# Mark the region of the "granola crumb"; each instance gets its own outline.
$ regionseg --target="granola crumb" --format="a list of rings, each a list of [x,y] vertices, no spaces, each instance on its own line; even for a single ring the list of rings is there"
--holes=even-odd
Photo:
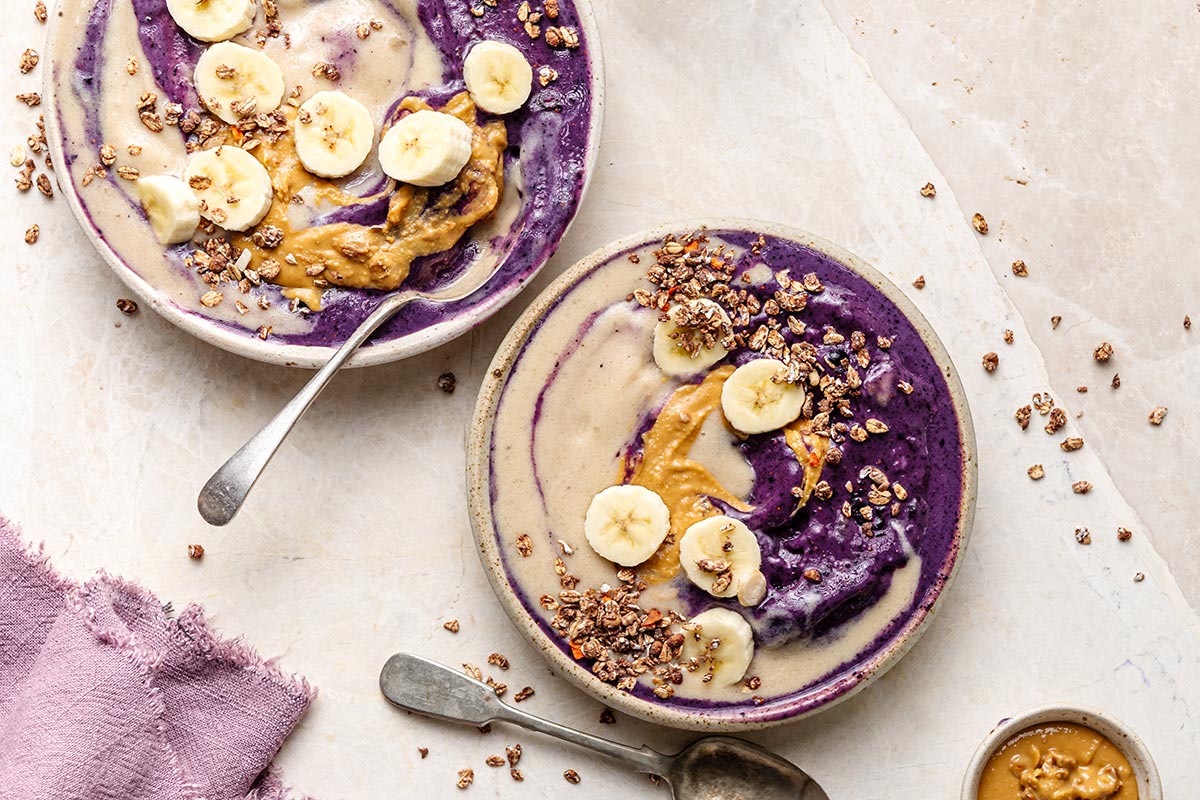
[[[576,785],[581,782],[581,777],[574,769],[568,769],[563,772],[564,779],[569,783]]]
[[[506,762],[504,756],[492,755],[485,758],[485,764],[490,767],[497,768],[505,766]]]
[[[559,0],[545,0],[543,7],[544,12],[547,18],[552,19],[558,19],[560,11],[559,6]]]
[[[512,779],[517,782],[522,782],[524,779],[523,775],[520,770],[514,768],[510,770],[510,775]]]
[[[515,702],[521,702],[533,696],[535,692],[533,688],[529,686],[526,686],[516,693],[513,698]]]
[[[980,235],[985,235],[989,232],[989,227],[987,222],[981,213],[974,213],[972,219],[972,226]]]
[[[1063,428],[1067,423],[1067,416],[1063,409],[1055,407],[1050,410],[1048,423],[1043,427],[1046,433],[1052,435]]]
[[[543,87],[547,87],[551,83],[558,79],[559,73],[553,68],[548,65],[541,65],[538,70],[537,76],[539,84]]]
[[[1190,316],[1185,315],[1183,319],[1183,326],[1185,330],[1190,330],[1192,324]]]
[[[369,37],[372,31],[370,23],[366,22],[361,22],[356,27],[356,35],[358,39],[365,40]]]
[[[39,54],[34,49],[27,49],[20,55],[19,66],[21,74],[27,74],[33,70],[38,64],[40,60]]]
[[[1060,447],[1063,451],[1068,452],[1076,451],[1082,448],[1084,444],[1084,440],[1080,437],[1069,437],[1060,443]]]
[[[1121,385],[1121,379],[1119,373],[1115,373],[1110,384],[1112,389],[1119,389]]]
[[[40,193],[47,198],[53,198],[54,194],[53,188],[48,176],[44,174],[39,174],[36,179],[36,185]]]
[[[533,551],[533,546],[532,541],[528,534],[521,534],[517,537],[516,544],[516,548],[522,557],[529,557]]]
[[[1003,334],[1003,338],[1006,344],[1013,344],[1015,339],[1015,332],[1011,329],[1004,329]]]
[[[34,7],[34,13],[35,19],[39,22],[44,23],[47,21],[48,15],[47,8],[43,0],[37,0]]]
[[[1028,404],[1017,409],[1013,416],[1023,431],[1028,428],[1032,414],[1032,407]]]
[[[1045,475],[1045,471],[1042,464],[1035,464],[1028,468],[1027,473],[1032,480],[1041,480]]]
[[[1144,581],[1145,577],[1144,573],[1139,571],[1139,572],[1135,573],[1134,579],[1133,579],[1135,583],[1139,583]]]
[[[1081,385],[1076,388],[1076,392],[1082,394],[1087,393],[1089,390],[1086,385]]]
[[[137,313],[139,309],[138,305],[134,300],[126,298],[119,298],[116,302],[117,309],[127,316]]]
[[[466,789],[473,783],[474,777],[474,771],[470,768],[466,768],[458,771],[458,779],[456,785],[458,789]]]
[[[487,658],[487,663],[497,667],[502,670],[507,670],[510,666],[509,660],[503,655],[497,652],[493,652]]]
[[[995,372],[999,364],[999,355],[995,352],[987,352],[982,358],[982,365],[988,373]]]
[[[608,708],[604,708],[601,712],[599,718],[599,722],[602,724],[616,724],[616,719],[612,710]]]
[[[1161,425],[1168,412],[1167,406],[1157,406],[1149,414],[1148,419],[1151,424],[1156,426]]]
[[[322,61],[315,63],[311,70],[311,74],[316,78],[325,78],[334,82],[339,81],[341,77],[340,71],[336,65]]]
[[[29,245],[37,244],[40,236],[40,226],[37,224],[33,224],[25,231],[24,238],[25,243]]]
[[[26,93],[20,93],[16,95],[16,99],[29,107],[35,107],[40,105],[42,101],[41,93],[33,92]]]
[[[425,747],[419,747],[418,750],[421,759],[426,759],[429,753],[429,748]]]
[[[1052,329],[1056,329],[1060,324],[1062,320],[1061,315],[1053,315],[1051,318]]]
[[[224,297],[222,292],[215,290],[210,290],[202,295],[199,302],[204,306],[210,308],[217,306],[223,301]]]
[[[447,394],[452,394],[455,392],[457,381],[455,374],[451,372],[446,372],[439,376],[437,380],[437,385],[440,390]]]
[[[132,56],[128,58],[125,68],[128,75],[133,76],[137,74],[139,69],[139,63],[137,58]]]
[[[1093,487],[1090,481],[1083,480],[1072,483],[1072,491],[1077,494],[1086,494],[1090,492]]]
[[[1085,545],[1091,545],[1091,537],[1089,529],[1085,528],[1076,528],[1074,536],[1078,544]]]
[[[1014,276],[1021,277],[1027,277],[1029,273],[1026,263],[1020,259],[1012,261],[1011,269]]]
[[[458,633],[460,629],[460,622],[456,619],[451,619],[442,624],[444,629],[452,633]]]
[[[1123,527],[1118,527],[1117,532],[1117,537],[1119,541],[1128,541],[1132,536],[1132,532],[1130,529]]]
[[[515,768],[518,764],[522,755],[522,746],[518,743],[510,746],[506,746],[505,751],[506,758],[509,766]]]
[[[203,546],[199,544],[189,544],[187,547],[187,554],[190,559],[197,560],[202,559],[205,553],[205,550]]]
[[[935,186],[930,182],[928,182],[918,190],[922,197],[931,198],[936,197],[937,191]]]
[[[923,274],[917,276],[912,285],[918,290],[923,289],[926,285],[926,280]]]
[[[1098,362],[1107,362],[1112,356],[1114,352],[1113,346],[1107,342],[1103,342],[1093,350],[1093,357]]]

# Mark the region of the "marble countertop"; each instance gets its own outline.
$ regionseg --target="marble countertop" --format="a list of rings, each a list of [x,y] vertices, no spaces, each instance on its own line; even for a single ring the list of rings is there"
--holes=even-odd
[[[1200,283],[1192,242],[1200,175],[1193,125],[1199,111],[1200,15],[1192,5],[1162,2],[1048,5],[888,0],[721,4],[596,0],[607,63],[607,115],[598,170],[576,224],[546,271],[508,310],[457,342],[403,363],[342,374],[287,442],[240,518],[226,529],[209,529],[194,511],[195,494],[212,470],[293,395],[307,374],[252,363],[200,344],[147,311],[125,318],[113,303],[128,293],[88,245],[65,204],[3,186],[0,240],[8,278],[0,284],[0,384],[7,410],[0,418],[0,506],[74,578],[103,567],[143,582],[166,600],[203,603],[226,633],[240,635],[320,687],[321,695],[280,756],[287,781],[321,799],[386,797],[418,781],[426,797],[454,797],[457,769],[477,771],[469,796],[544,797],[622,792],[659,797],[641,779],[565,746],[499,726],[487,735],[398,713],[378,696],[377,673],[387,655],[402,648],[455,664],[502,652],[512,661],[507,683],[537,688],[525,709],[631,743],[671,750],[689,738],[618,715],[617,725],[599,725],[600,705],[555,677],[501,614],[473,550],[465,510],[463,441],[473,399],[494,349],[521,309],[554,275],[608,240],[672,219],[721,214],[775,220],[841,243],[890,275],[933,322],[955,359],[970,397],[980,450],[980,491],[974,537],[936,619],[915,649],[867,691],[807,721],[750,735],[806,767],[838,799],[956,797],[967,759],[994,723],[1020,708],[1055,700],[1101,707],[1132,725],[1155,754],[1169,798],[1200,782],[1200,545],[1200,489],[1192,482],[1200,379]],[[37,115],[12,97],[38,88],[39,74],[19,75],[17,56],[45,35],[31,13],[21,13],[3,34],[6,150],[24,138]],[[1022,433],[1012,411],[1047,389],[1072,413],[1069,430],[1087,445],[1069,456],[1035,426]],[[523,784],[482,762],[516,740],[525,745]],[[439,391],[435,378],[448,370],[459,377],[453,396]],[[1096,363],[1091,350],[1105,340],[1115,347],[1111,362]],[[1033,462],[1046,465],[1047,478],[1033,483],[1024,473]],[[1145,418],[1157,404],[1171,409],[1159,428]],[[1086,497],[1071,493],[1070,483],[1085,478],[1096,486]],[[986,238],[970,227],[976,211],[990,222]],[[42,227],[36,246],[21,241],[31,222]],[[980,365],[988,350],[1001,355],[995,374]],[[208,550],[200,563],[185,556],[193,541]],[[1075,543],[1076,527],[1092,530],[1090,547]],[[560,776],[570,766],[584,781],[572,788]],[[1014,259],[1026,261],[1029,277],[1013,276]],[[939,190],[932,200],[917,193],[928,180]],[[1129,543],[1116,541],[1118,525],[1135,531]],[[441,628],[449,617],[461,620],[458,635]]]

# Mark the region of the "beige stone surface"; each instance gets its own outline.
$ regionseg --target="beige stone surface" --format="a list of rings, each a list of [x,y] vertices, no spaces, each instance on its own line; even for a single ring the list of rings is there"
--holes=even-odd
[[[687,737],[626,719],[601,727],[598,704],[554,677],[498,610],[471,542],[465,512],[463,442],[475,392],[492,353],[524,302],[574,260],[613,238],[667,220],[714,214],[767,218],[805,228],[858,252],[902,285],[943,336],[964,377],[979,437],[981,486],[976,527],[959,575],[925,637],[897,667],[856,698],[805,722],[751,736],[804,765],[838,798],[954,798],[970,752],[996,720],[1022,707],[1056,700],[1100,706],[1132,724],[1156,754],[1170,798],[1185,796],[1200,779],[1194,754],[1200,747],[1200,629],[1194,605],[1196,490],[1186,474],[1195,462],[1196,346],[1179,324],[1198,291],[1188,246],[1197,164],[1190,149],[1197,14],[1169,3],[1032,4],[1002,13],[978,3],[749,3],[739,4],[597,2],[608,63],[608,112],[598,172],[577,223],[543,277],[511,307],[468,337],[412,361],[341,375],[286,444],[234,526],[210,530],[194,512],[195,493],[209,474],[299,387],[307,375],[246,362],[195,342],[146,311],[124,318],[113,305],[126,291],[91,250],[63,204],[0,186],[3,279],[0,283],[0,506],[70,574],[82,578],[101,566],[142,581],[173,603],[201,602],[219,624],[315,682],[322,694],[280,758],[290,782],[320,798],[457,797],[455,771],[475,768],[474,794],[491,797],[654,796],[643,780],[567,747],[500,727],[488,735],[399,714],[380,700],[376,675],[387,655],[402,648],[458,665],[500,650],[513,662],[504,682],[538,689],[523,708],[621,739],[670,751]],[[17,74],[16,55],[43,35],[31,14],[17,14],[2,37],[0,91],[7,147],[25,137],[35,114],[11,99],[39,78]],[[1071,425],[1089,444],[1070,455],[1039,430],[1018,431],[1011,410],[1043,387],[1086,415]],[[482,763],[514,740],[525,745],[523,785]],[[1117,348],[1110,368],[1092,364],[1090,350],[1103,339]],[[1172,407],[1162,428],[1150,429],[1144,415],[1158,402]],[[453,397],[438,391],[435,378],[450,369],[460,380]],[[982,239],[968,225],[974,210],[987,215],[993,232]],[[1000,370],[986,375],[978,360],[988,349],[1001,352]],[[1091,547],[1077,546],[1071,532],[1082,523],[1094,532]],[[1031,483],[1023,472],[1034,461],[1046,464],[1047,479]],[[21,236],[31,222],[41,223],[42,241],[27,247]],[[1032,276],[1015,280],[1006,265],[1019,256]],[[202,563],[186,559],[190,541],[207,547]],[[1085,498],[1069,490],[1082,477],[1097,485]],[[940,187],[933,202],[916,194],[927,179]],[[1114,540],[1118,524],[1138,531],[1128,544]],[[567,766],[584,776],[578,788],[562,782]],[[1119,393],[1106,388],[1111,370],[1123,373]],[[440,627],[451,616],[462,622],[458,635]],[[923,292],[909,287],[918,272],[929,280]]]

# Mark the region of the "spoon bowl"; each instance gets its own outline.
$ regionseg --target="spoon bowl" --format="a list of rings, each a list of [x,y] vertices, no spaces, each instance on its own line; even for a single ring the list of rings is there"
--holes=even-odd
[[[696,740],[677,755],[669,756],[645,747],[638,749],[541,719],[504,703],[491,687],[451,668],[417,656],[400,653],[389,658],[380,675],[381,691],[390,702],[406,710],[447,721],[480,725],[501,720],[572,743],[625,763],[638,771],[662,777],[669,783],[674,800],[829,800],[828,795],[806,772],[782,757],[752,743],[730,737],[716,736]]]

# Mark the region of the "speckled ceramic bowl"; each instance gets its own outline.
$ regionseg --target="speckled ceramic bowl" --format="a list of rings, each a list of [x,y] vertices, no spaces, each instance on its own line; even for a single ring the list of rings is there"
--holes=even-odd
[[[1162,800],[1163,796],[1160,777],[1154,761],[1145,744],[1131,729],[1102,711],[1084,707],[1061,705],[1046,705],[1027,710],[1000,721],[984,739],[970,761],[962,784],[961,800],[976,800],[979,783],[989,759],[1011,736],[1031,726],[1048,723],[1073,723],[1090,728],[1106,737],[1126,756],[1136,775],[1139,800]]]
[[[623,239],[599,250],[572,267],[540,295],[515,325],[498,350],[481,390],[469,434],[468,447],[469,507],[475,541],[495,593],[515,625],[526,634],[556,671],[602,701],[631,715],[673,727],[708,731],[757,729],[813,714],[855,694],[897,662],[924,631],[940,597],[954,575],[973,523],[976,493],[976,446],[968,405],[956,371],[944,347],[923,316],[895,285],[867,264],[841,248],[801,232],[768,223],[714,219],[671,225]],[[587,666],[574,660],[544,622],[536,618],[520,599],[541,594],[521,590],[506,565],[505,549],[493,525],[491,457],[494,420],[500,399],[515,362],[542,319],[575,284],[615,256],[650,242],[660,241],[666,233],[694,230],[703,227],[719,236],[721,231],[750,231],[789,240],[840,263],[869,282],[891,301],[914,327],[945,378],[957,418],[961,452],[962,487],[956,529],[944,560],[937,563],[937,578],[877,648],[806,689],[756,705],[749,701],[709,709],[625,693],[593,676]]]
[[[175,86],[191,75],[186,59],[160,73],[148,53],[195,54],[199,45],[175,32],[161,0],[128,0],[120,5],[103,0],[63,0],[52,17],[44,90],[48,141],[61,191],[98,252],[143,303],[196,337],[234,353],[270,363],[311,368],[320,367],[381,300],[381,293],[356,289],[327,291],[325,310],[302,320],[272,286],[265,289],[272,308],[259,310],[251,297],[245,317],[233,312],[232,296],[214,310],[200,305],[199,298],[207,287],[181,263],[186,248],[163,249],[153,238],[129,183],[116,178],[115,166],[140,166],[149,174],[164,168],[147,163],[150,153],[126,158],[124,141],[114,141],[119,158],[108,176],[82,184],[85,173],[98,162],[99,136],[94,109],[104,105],[99,66],[89,78],[82,58],[104,64],[104,77],[124,81],[126,51],[141,58],[137,80],[152,78],[163,103],[170,95],[161,85]],[[523,47],[535,67],[549,62],[561,71],[560,79],[544,87],[537,84],[527,107],[509,117],[510,147],[505,175],[509,190],[501,221],[480,221],[449,253],[417,260],[404,286],[426,290],[442,288],[475,264],[500,264],[486,285],[463,301],[442,306],[418,301],[407,307],[351,359],[351,366],[378,364],[411,356],[453,339],[483,322],[511,300],[552,256],[577,211],[595,163],[602,125],[604,74],[600,42],[590,0],[564,0],[557,24],[577,26],[582,44],[575,50],[552,49],[541,39],[531,42],[507,6],[473,18],[469,3],[440,0],[408,0],[389,12],[375,41],[404,27],[422,28],[445,57],[441,83],[417,84],[412,90],[442,95],[461,90],[461,53],[477,38],[502,38]],[[133,47],[97,48],[110,18],[128,27],[145,18],[153,33],[142,41],[143,53]],[[354,20],[341,19],[336,25],[335,52],[357,46]],[[356,187],[384,182],[372,158],[351,180]],[[300,14],[319,0],[285,0],[279,4],[286,32],[289,14]],[[140,140],[156,142],[139,124],[130,100],[128,108]],[[338,2],[320,1],[322,20],[326,8],[336,20]],[[265,342],[255,332],[264,324],[273,328]],[[314,78],[292,76],[313,91]],[[356,16],[364,13],[362,3],[346,5]],[[178,128],[168,128],[158,136],[180,136]],[[518,169],[512,160],[519,150],[522,161]],[[338,86],[353,94],[353,82]],[[109,62],[119,54],[120,70]],[[402,83],[397,99],[410,91]]]

